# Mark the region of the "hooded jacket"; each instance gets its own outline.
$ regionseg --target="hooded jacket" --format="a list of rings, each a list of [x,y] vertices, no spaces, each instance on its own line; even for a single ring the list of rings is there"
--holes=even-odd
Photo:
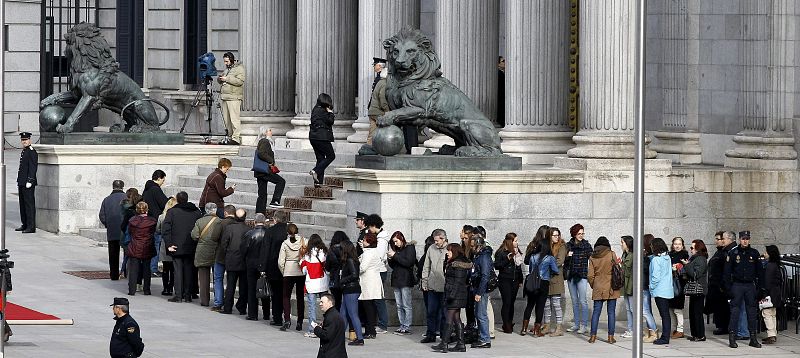
[[[383,283],[380,276],[380,268],[385,266],[380,257],[380,253],[378,248],[364,248],[363,253],[360,258],[360,278],[361,294],[358,300],[371,300],[384,298]]]
[[[278,265],[283,277],[305,276],[300,265],[300,255],[299,251],[305,241],[305,239],[297,234],[295,242],[292,242],[288,237],[282,242],[278,259]]]
[[[650,263],[650,281],[649,286],[652,296],[669,299],[673,298],[674,294],[672,280],[672,272],[670,258],[666,252],[661,254],[651,256]]]
[[[446,264],[445,271],[445,305],[448,309],[463,308],[467,306],[468,300],[472,298],[469,294],[469,279],[473,264],[465,257],[461,256]]]
[[[417,261],[415,247],[413,243],[407,243],[403,248],[396,252],[393,257],[388,260],[390,266],[393,270],[391,274],[391,286],[394,288],[413,287],[414,285],[413,269],[416,265]]]
[[[589,259],[587,277],[590,285],[593,289],[592,294],[592,300],[608,300],[620,298],[620,290],[613,290],[611,286],[612,276],[612,269],[613,265],[617,265],[617,257],[610,247],[601,245],[596,247]]]
[[[129,227],[128,229],[131,235],[131,240],[127,247],[127,254],[128,256],[143,260],[147,260],[155,256],[154,236],[157,220],[146,215],[139,215],[129,219]]]
[[[300,266],[305,276],[305,289],[307,293],[319,293],[328,291],[329,287],[329,278],[324,268],[326,256],[325,252],[317,248],[313,248],[300,260]]]

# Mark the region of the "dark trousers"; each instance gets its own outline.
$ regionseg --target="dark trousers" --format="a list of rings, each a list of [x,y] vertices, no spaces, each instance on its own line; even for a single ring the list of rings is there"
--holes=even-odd
[[[255,209],[256,213],[264,213],[266,210],[266,201],[268,193],[268,183],[272,183],[275,184],[275,188],[273,192],[271,203],[280,203],[282,197],[286,182],[279,174],[265,174],[257,176],[256,178],[258,186],[258,197],[256,201]]]
[[[132,257],[129,257],[127,271],[128,269],[128,294],[131,295],[135,294],[137,282],[141,276],[142,277],[143,283],[143,291],[149,295],[150,291],[151,276],[150,272],[149,259],[145,260]]]
[[[35,202],[35,185],[30,188],[26,188],[23,186],[19,186],[19,200],[21,221],[23,229],[31,230],[36,229]]]
[[[330,287],[329,290],[331,294],[334,297],[335,301],[335,306],[340,312],[342,301],[343,295],[342,290],[338,288]]]
[[[468,296],[467,303],[465,310],[466,321],[465,324],[468,327],[477,327],[475,315],[475,307],[474,294],[470,288]]]
[[[270,309],[270,299],[268,298],[256,299],[256,282],[261,276],[260,272],[254,269],[247,269],[247,282],[249,283],[247,289],[247,318],[258,318],[258,305],[260,300],[263,313],[262,317],[266,320],[269,319]]]
[[[290,298],[292,291],[292,287],[294,286],[296,294],[297,318],[298,323],[303,321],[305,312],[304,305],[305,298],[304,293],[305,276],[289,276],[283,278],[283,313],[285,322],[289,322],[291,311]]]
[[[204,267],[197,267],[199,275],[198,279],[199,285],[199,294],[201,306],[209,306],[210,298],[211,271],[211,266],[206,266]]]
[[[165,292],[172,292],[174,287],[175,271],[173,261],[162,261],[162,282],[163,288]]]
[[[662,333],[660,338],[664,341],[669,342],[671,335],[671,322],[669,304],[669,299],[659,297],[655,297],[655,302],[661,318],[662,324]]]
[[[718,286],[709,286],[709,291],[706,297],[706,307],[710,307],[710,311],[713,315],[713,321],[717,330],[721,330],[727,333],[730,319],[730,306],[725,295]]]
[[[282,316],[284,311],[283,306],[283,279],[282,277],[278,279],[269,279],[268,282],[269,283],[272,295],[271,298],[271,302],[272,320],[276,322],[282,322],[283,317]]]
[[[440,332],[441,328],[445,321],[444,292],[429,291],[424,292],[426,304],[426,317],[427,327],[426,336],[431,337],[436,337],[436,332]]]
[[[509,326],[513,324],[514,312],[514,304],[520,286],[513,280],[503,279],[505,280],[498,280],[498,287],[501,297],[502,302],[501,311],[502,322],[504,326]]]
[[[365,335],[376,335],[377,314],[376,305],[374,300],[360,300],[359,304],[364,312],[365,320],[363,323]]]
[[[110,280],[119,280],[119,270],[120,264],[119,260],[120,250],[120,240],[112,240],[108,242],[108,256],[110,272]]]
[[[191,256],[185,256],[183,257],[173,257],[173,263],[175,268],[174,283],[174,296],[182,298],[190,298],[192,293],[191,290],[192,286],[190,281],[193,273],[193,260]]]
[[[523,315],[523,320],[530,320],[531,314],[535,307],[535,323],[542,323],[545,306],[549,293],[549,281],[543,280],[542,279],[540,289],[534,294],[527,293],[527,303]]]
[[[740,309],[743,301],[744,301],[748,323],[748,327],[751,337],[754,337],[757,333],[757,324],[758,324],[755,298],[756,294],[756,288],[754,283],[744,283],[734,282],[731,287],[732,298],[730,304],[730,313],[729,332],[733,333],[737,332],[737,328],[739,324],[740,314],[741,314]]]
[[[705,295],[695,295],[689,297],[689,314],[691,335],[698,338],[705,337],[705,324],[703,315]]]
[[[194,264],[194,259],[192,258],[190,262],[191,267],[190,282],[189,280],[190,286],[190,294],[193,295],[198,295],[199,293],[199,273],[198,269]]]
[[[418,131],[416,126],[412,125],[403,125],[402,128],[404,136],[404,141],[406,150],[406,154],[411,154],[411,148],[419,145],[418,140]]]
[[[320,184],[324,184],[324,173],[326,169],[335,159],[335,153],[331,142],[316,140],[309,140],[314,151],[316,159],[316,165],[313,170],[315,171]]]
[[[223,312],[231,312],[234,305],[234,295],[238,281],[239,295],[235,305],[239,312],[246,312],[247,306],[247,293],[248,285],[246,271],[226,271],[227,277],[227,284],[225,288],[225,292],[223,302]]]

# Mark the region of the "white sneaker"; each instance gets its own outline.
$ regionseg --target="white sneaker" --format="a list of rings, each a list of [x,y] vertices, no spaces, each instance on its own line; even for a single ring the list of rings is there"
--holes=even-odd
[[[375,327],[375,332],[378,334],[385,334],[389,331],[383,329],[379,327]]]
[[[314,333],[310,332],[306,332],[304,335],[304,337],[311,338],[317,338],[317,337]]]
[[[285,207],[279,203],[270,203],[268,206],[272,208],[281,209]]]
[[[575,325],[576,326],[572,326],[566,329],[567,332],[571,332],[579,330],[579,326]]]
[[[586,331],[585,327],[581,326],[576,332],[579,334],[583,334],[587,332]]]
[[[631,338],[633,336],[632,332],[628,331],[624,332],[620,337],[623,338]]]

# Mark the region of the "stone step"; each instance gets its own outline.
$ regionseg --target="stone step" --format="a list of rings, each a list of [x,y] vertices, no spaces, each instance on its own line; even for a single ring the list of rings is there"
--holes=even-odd
[[[107,243],[106,228],[79,228],[79,236],[82,236],[98,242]]]
[[[315,165],[313,162],[295,161],[289,161],[285,162],[277,162],[281,171],[280,174],[288,182],[292,182],[292,178],[296,177],[303,182],[312,179],[308,172],[313,169]],[[227,176],[230,179],[254,179],[254,173],[251,169],[252,163],[245,166],[238,166],[233,162],[233,167],[228,171]],[[207,166],[200,166],[197,170],[197,175],[207,176],[214,171],[215,167]],[[344,166],[332,165],[326,169],[326,177],[334,173],[336,168],[341,168]],[[306,176],[306,179],[302,179],[302,176]],[[288,179],[287,175],[293,177]]]
[[[347,219],[346,215],[315,212],[293,211],[291,214],[292,222],[299,224],[308,224],[318,226],[327,226],[341,228],[345,228],[347,224]]]
[[[284,197],[302,197],[327,198],[337,200],[344,200],[346,190],[341,188],[329,187],[317,188],[322,190],[318,193],[313,191],[313,186],[303,185],[299,185],[287,183],[284,192]],[[206,176],[180,176],[178,179],[178,185],[164,188],[166,194],[171,195],[183,190],[190,194],[190,201],[197,202],[205,184]],[[228,179],[225,183],[229,186],[233,184],[237,184],[236,192],[233,195],[241,193],[250,193],[256,196],[249,196],[254,204],[257,197],[258,188],[255,179],[250,179]],[[195,196],[191,196],[190,190],[197,193]],[[269,185],[268,190],[274,186]],[[324,196],[329,190],[330,194]]]
[[[317,234],[328,244],[333,235],[337,231],[347,231],[342,227],[336,227],[326,226],[312,225],[300,223],[295,223],[298,228],[299,234],[308,239],[312,234]]]

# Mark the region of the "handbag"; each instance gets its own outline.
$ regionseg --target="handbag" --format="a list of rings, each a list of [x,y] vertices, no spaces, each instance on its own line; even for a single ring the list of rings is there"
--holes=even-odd
[[[703,287],[698,282],[694,280],[690,280],[686,285],[684,289],[685,294],[690,296],[703,295],[704,293]]]
[[[258,156],[257,150],[254,154],[253,164],[252,171],[258,172],[259,173],[268,174],[272,173],[269,163],[263,160]]]
[[[617,290],[621,290],[624,286],[624,273],[620,265],[616,261],[614,255],[612,255],[612,267],[611,286],[612,290],[616,291]]]
[[[774,305],[772,301],[771,296],[766,296],[765,298],[759,301],[759,309],[761,310],[774,307]]]
[[[265,274],[263,274],[256,280],[256,297],[260,299],[264,299],[273,296]]]
[[[276,166],[278,165],[269,165],[269,169],[272,174],[276,174],[280,173],[280,169]]]
[[[524,284],[525,293],[530,294],[534,294],[540,289],[541,285],[541,278],[539,272],[538,266],[540,265],[538,261],[529,274],[526,276]]]

